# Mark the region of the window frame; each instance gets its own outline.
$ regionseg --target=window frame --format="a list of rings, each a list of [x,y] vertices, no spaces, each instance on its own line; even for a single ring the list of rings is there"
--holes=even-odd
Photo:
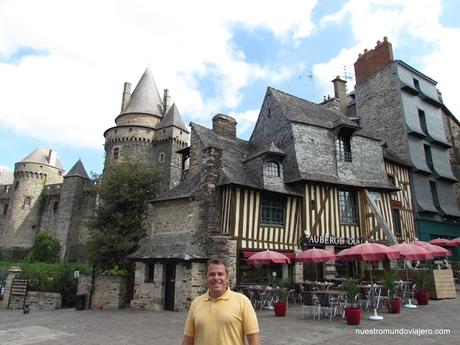
[[[351,138],[347,136],[343,135],[337,135],[336,140],[336,146],[337,156],[338,160],[352,162],[351,140]]]
[[[286,198],[276,197],[272,195],[262,195],[260,205],[260,214],[259,218],[260,224],[264,224],[276,226],[283,227],[285,226],[286,218]]]
[[[144,282],[147,283],[154,283],[155,281],[154,282],[155,263],[151,262],[145,262],[144,265]]]
[[[338,190],[339,214],[339,220],[340,224],[359,224],[359,213],[357,195],[355,191],[347,190]]]
[[[279,162],[272,160],[268,160],[264,162],[263,168],[263,172],[265,176],[272,177],[280,177],[281,175],[281,168]]]

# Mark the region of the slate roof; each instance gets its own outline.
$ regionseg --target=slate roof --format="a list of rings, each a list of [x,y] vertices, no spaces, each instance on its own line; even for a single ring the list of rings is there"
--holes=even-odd
[[[278,102],[283,112],[287,119],[293,122],[297,122],[331,129],[342,123],[358,128],[361,128],[346,117],[335,112],[322,107],[315,103],[310,102],[306,100],[289,94],[271,87],[269,87],[268,90]]]
[[[157,127],[157,129],[166,128],[164,127],[174,126],[186,132],[187,133],[189,133],[189,130],[185,125],[183,121],[182,117],[177,107],[174,103],[166,113],[163,118],[160,122]]]
[[[127,106],[122,110],[121,114],[136,113],[142,113],[151,114],[159,116],[163,115],[162,114],[162,101],[152,74],[148,67],[147,68],[138,83],[136,87],[131,95],[130,100]]]
[[[128,256],[128,259],[174,259],[187,260],[206,259],[208,258],[200,243],[195,239],[192,233],[178,233],[173,234],[156,234],[152,237],[143,239],[140,243],[140,248],[134,253]]]
[[[85,169],[81,160],[80,158],[65,176],[66,177],[81,177],[85,179],[90,179]]]
[[[269,145],[252,154],[244,160],[248,161],[255,158],[265,154],[269,154],[276,155],[284,157],[286,156],[286,153],[280,149],[272,142]]]
[[[57,156],[56,157],[56,161],[54,165],[51,165],[49,161],[48,161],[50,149],[41,148],[37,148],[37,149],[20,161],[20,162],[25,163],[37,163],[55,167],[61,170],[64,170],[62,164]]]
[[[191,197],[198,189],[200,181],[200,175],[195,175],[191,176],[188,176],[180,183],[172,189],[160,195],[152,201],[162,201],[176,199]]]

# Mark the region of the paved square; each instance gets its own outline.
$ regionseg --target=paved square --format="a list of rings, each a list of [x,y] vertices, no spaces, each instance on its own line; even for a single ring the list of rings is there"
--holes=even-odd
[[[362,323],[359,327],[347,326],[344,320],[323,320],[301,319],[302,308],[298,306],[290,307],[286,318],[275,318],[272,311],[259,312],[258,316],[261,330],[262,345],[293,345],[316,344],[327,345],[358,344],[386,345],[390,344],[407,345],[418,344],[455,345],[460,344],[460,295],[457,299],[434,301],[430,300],[430,304],[413,310],[401,308],[401,314],[389,314],[385,311],[381,312],[385,319],[377,322],[368,320],[369,313],[363,314]],[[74,345],[78,344],[91,345],[176,345],[181,343],[183,329],[186,313],[140,311],[127,309],[110,311],[62,309],[54,311],[32,311],[27,315],[23,315],[21,311],[0,311],[0,345],[25,345],[29,344],[44,345]],[[402,330],[407,333],[422,329],[434,332],[439,329],[448,329],[450,335],[364,335],[356,334],[357,329],[366,332],[374,332]]]

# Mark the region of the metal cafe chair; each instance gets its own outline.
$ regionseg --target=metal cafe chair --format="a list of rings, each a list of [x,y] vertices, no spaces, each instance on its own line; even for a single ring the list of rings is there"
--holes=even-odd
[[[318,297],[314,293],[308,292],[303,292],[302,295],[302,319],[304,319],[306,310],[307,311],[309,311],[315,320],[318,316],[318,320],[319,319],[321,307]]]

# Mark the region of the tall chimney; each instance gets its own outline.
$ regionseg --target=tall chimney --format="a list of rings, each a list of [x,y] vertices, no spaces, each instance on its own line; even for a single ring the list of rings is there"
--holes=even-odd
[[[121,112],[123,112],[123,111],[129,103],[131,95],[130,88],[131,90],[131,85],[129,82],[125,82],[124,85],[123,93],[122,98]]]
[[[56,165],[57,157],[57,152],[51,149],[50,148],[47,159],[49,164],[49,165],[54,166]]]
[[[213,124],[213,131],[217,134],[224,137],[232,139],[236,139],[236,126],[237,122],[234,118],[227,115],[222,114],[218,114],[214,116],[212,120]]]
[[[164,89],[163,102],[163,115],[166,114],[170,107],[170,97],[168,89]]]
[[[339,101],[340,107],[340,111],[341,111],[343,115],[347,116],[348,108],[346,90],[346,80],[341,79],[340,76],[336,76],[336,77],[332,82],[334,86],[334,95]]]
[[[378,71],[382,69],[393,62],[393,53],[391,44],[385,36],[383,42],[377,41],[377,44],[375,48],[370,50],[365,49],[364,54],[360,54],[357,60],[354,65],[356,82],[357,83],[373,74]]]

